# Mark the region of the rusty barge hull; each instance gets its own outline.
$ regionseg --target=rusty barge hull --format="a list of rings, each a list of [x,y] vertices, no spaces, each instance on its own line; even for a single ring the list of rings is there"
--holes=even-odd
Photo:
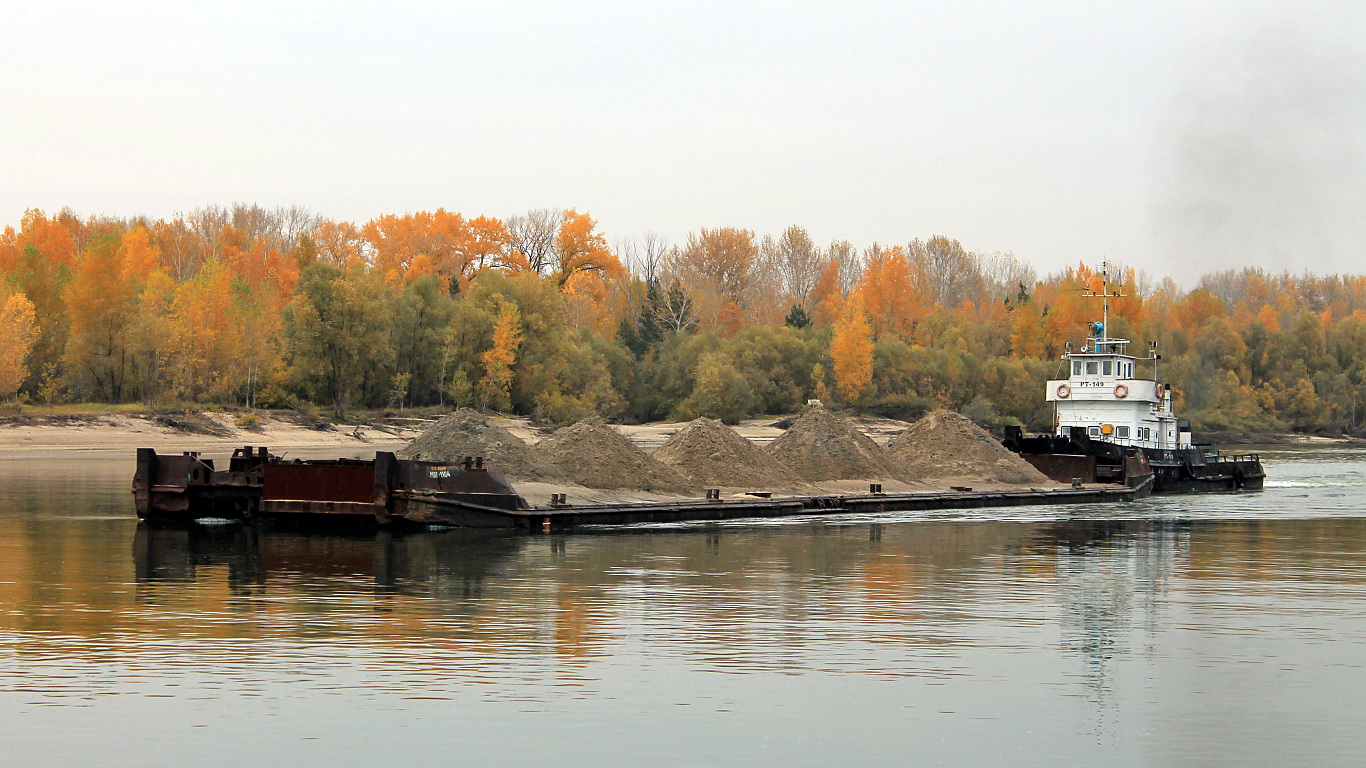
[[[1147,496],[1152,486],[1151,475],[1134,484],[1033,490],[882,493],[765,498],[760,496],[541,506],[529,505],[498,470],[484,466],[475,456],[457,464],[402,460],[387,452],[378,452],[373,460],[284,461],[262,448],[237,448],[226,470],[216,470],[212,461],[191,453],[163,456],[150,449],[139,449],[133,489],[140,519],[180,522],[209,518],[247,521],[268,520],[299,526],[439,526],[548,532],[595,526],[942,510],[1037,505],[1086,504],[1129,502]]]

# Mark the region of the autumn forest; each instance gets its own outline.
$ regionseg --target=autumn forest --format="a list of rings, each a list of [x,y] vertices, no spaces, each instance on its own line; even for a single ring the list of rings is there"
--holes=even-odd
[[[339,418],[363,410],[465,406],[534,416],[547,424],[569,423],[592,413],[631,422],[705,415],[727,420],[794,411],[812,397],[832,401],[862,412],[906,418],[935,407],[955,408],[986,425],[1052,426],[1042,382],[1059,374],[1059,355],[1068,343],[1080,344],[1100,306],[1083,294],[1101,287],[1096,263],[1045,276],[1009,254],[972,252],[944,235],[858,248],[845,240],[818,244],[798,225],[770,236],[730,227],[698,230],[676,244],[654,235],[610,242],[587,213],[542,209],[502,219],[440,211],[381,216],[361,225],[322,218],[305,210],[236,205],[204,208],[167,220],[123,219],[31,211],[0,235],[0,400],[25,404],[102,403],[327,408]],[[1359,433],[1366,366],[1366,277],[1268,274],[1258,269],[1207,274],[1193,291],[1130,268],[1112,267],[1112,335],[1133,339],[1140,354],[1157,342],[1160,378],[1174,385],[1179,410],[1205,431]]]

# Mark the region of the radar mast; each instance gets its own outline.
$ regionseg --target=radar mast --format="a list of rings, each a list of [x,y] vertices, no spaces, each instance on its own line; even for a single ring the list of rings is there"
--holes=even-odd
[[[1099,337],[1094,339],[1096,343],[1095,348],[1097,352],[1101,351],[1101,344],[1105,345],[1105,351],[1113,351],[1109,335],[1108,308],[1108,298],[1118,298],[1126,296],[1117,292],[1109,292],[1108,277],[1108,260],[1103,260],[1101,272],[1102,284],[1101,291],[1098,293],[1086,288],[1083,297],[1094,298],[1102,298],[1103,310],[1103,319],[1101,325]]]

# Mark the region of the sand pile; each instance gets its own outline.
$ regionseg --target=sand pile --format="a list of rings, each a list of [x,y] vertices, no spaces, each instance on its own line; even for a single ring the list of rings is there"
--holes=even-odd
[[[792,488],[801,485],[800,478],[771,456],[719,421],[700,417],[691,422],[672,436],[651,455],[654,459],[677,470],[704,487],[737,487],[755,490]]]
[[[916,476],[925,479],[957,477],[970,477],[986,481],[1013,484],[1052,484],[1051,480],[1017,455],[1004,448],[998,441],[963,415],[950,411],[935,411],[912,424],[887,447],[892,457]]]
[[[814,482],[836,480],[876,479],[891,480],[913,480],[913,476],[894,461],[885,450],[857,429],[852,423],[822,407],[815,407],[808,411],[768,447],[770,453],[803,479]]]
[[[693,490],[691,482],[676,470],[653,459],[596,415],[558,431],[535,446],[536,452],[552,463],[573,481],[588,488],[637,490],[670,493],[686,493]]]
[[[483,456],[487,465],[500,470],[510,478],[536,482],[565,482],[566,478],[560,470],[538,454],[527,444],[503,428],[492,424],[478,412],[467,409],[460,409],[444,417],[397,453],[400,458],[452,462],[461,460],[466,456]]]

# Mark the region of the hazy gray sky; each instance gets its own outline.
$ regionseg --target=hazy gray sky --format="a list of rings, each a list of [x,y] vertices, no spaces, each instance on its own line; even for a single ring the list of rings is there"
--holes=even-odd
[[[625,3],[313,4],[278,2],[96,4],[9,0],[0,32],[0,222],[16,224],[24,208],[163,217],[207,203],[300,204],[334,217],[363,221],[379,213],[436,208],[503,216],[535,207],[574,207],[591,213],[611,239],[654,229],[677,241],[700,226],[737,225],[764,233],[801,223],[820,241],[899,242],[940,232],[976,249],[1013,251],[1044,270],[1105,255],[1187,280],[1205,269],[1254,263],[1273,268],[1366,271],[1365,63],[1358,50],[1366,32],[1363,2],[1252,2],[712,3]]]

